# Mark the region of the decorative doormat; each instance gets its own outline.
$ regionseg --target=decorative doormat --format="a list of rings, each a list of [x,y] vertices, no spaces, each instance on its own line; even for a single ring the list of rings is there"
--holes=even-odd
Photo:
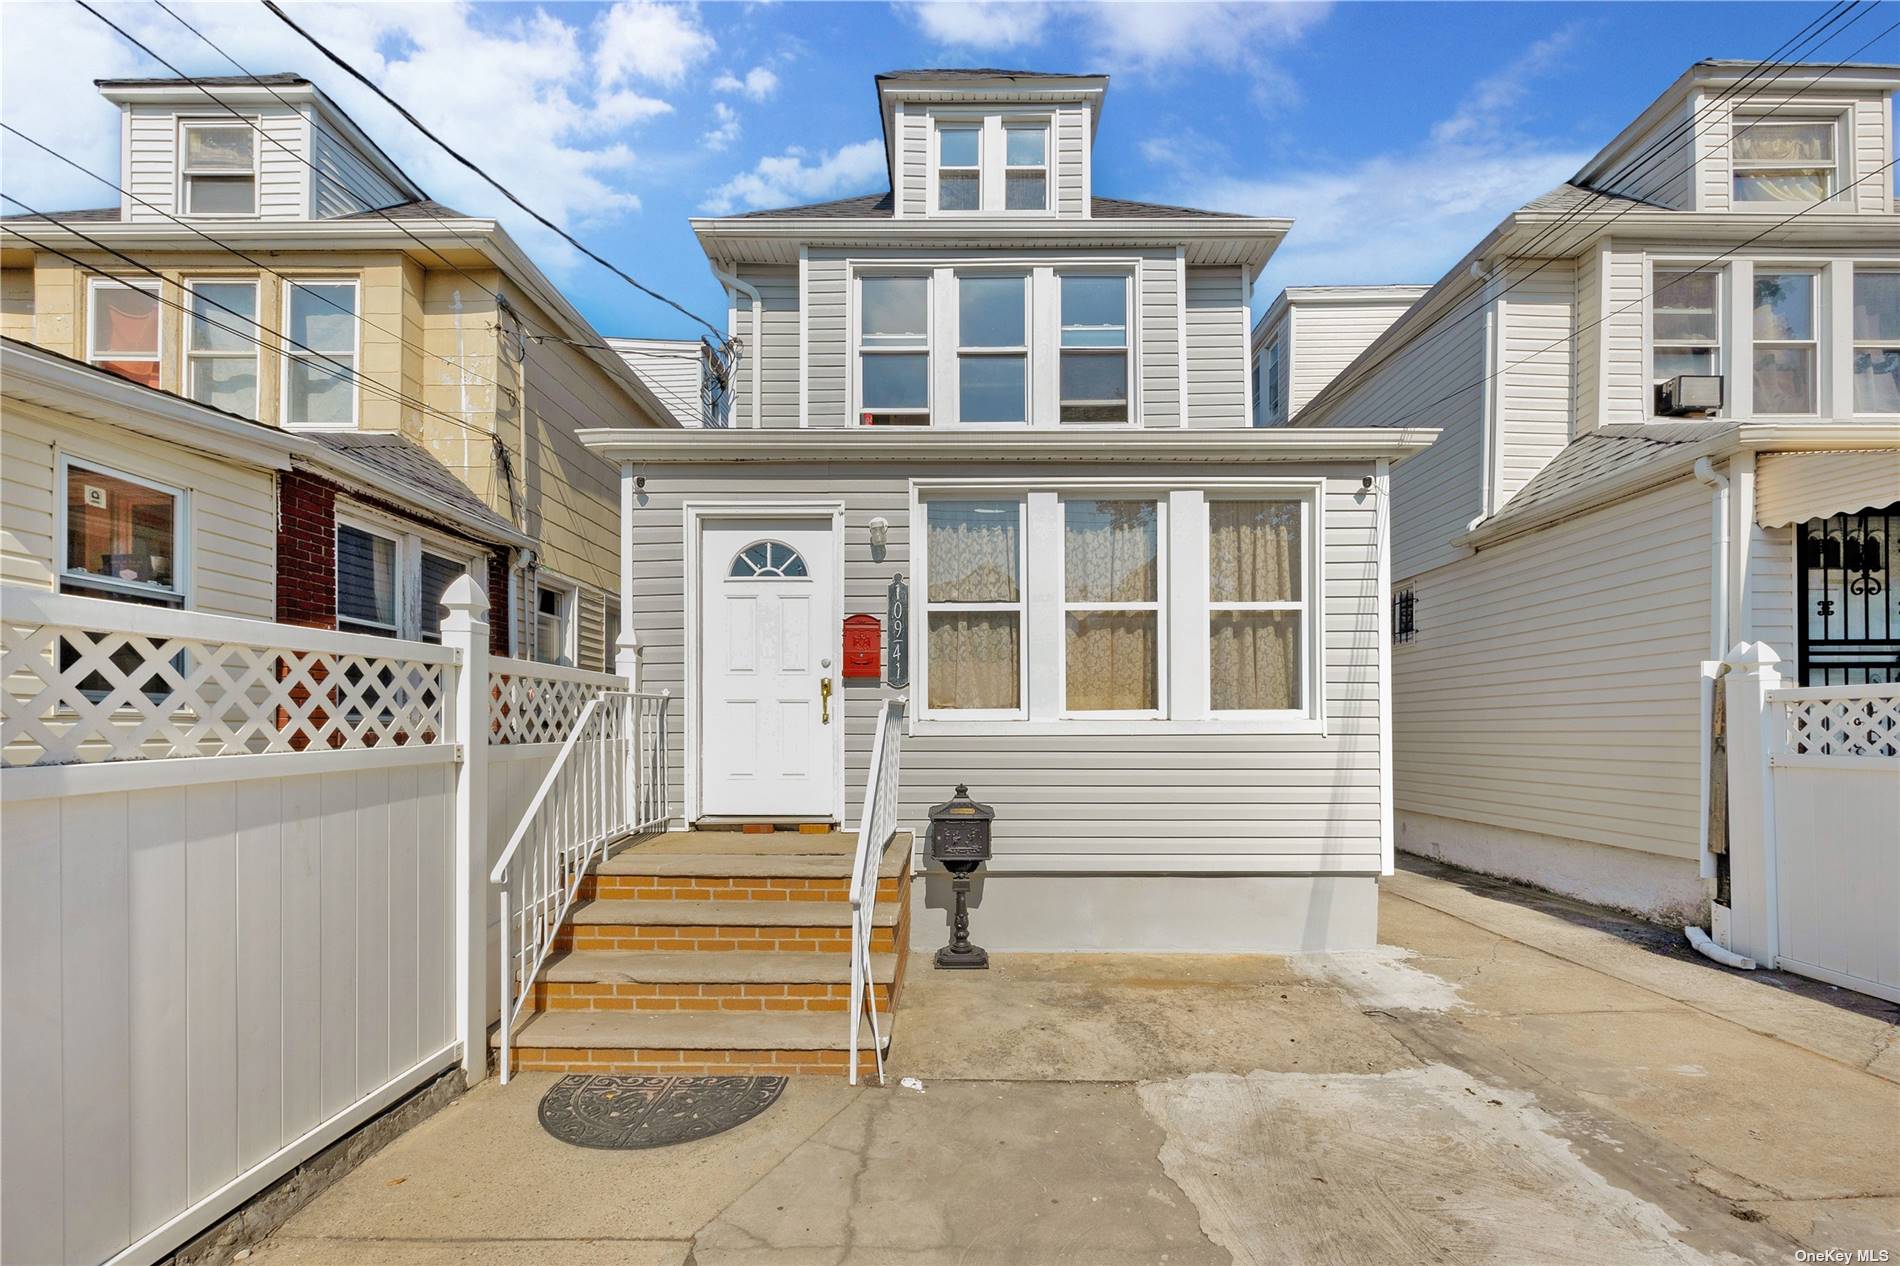
[[[785,1076],[658,1076],[574,1074],[562,1077],[544,1096],[539,1106],[539,1120],[552,1136],[571,1145],[600,1149],[646,1149],[694,1141],[729,1130],[759,1115],[776,1101],[786,1084]]]

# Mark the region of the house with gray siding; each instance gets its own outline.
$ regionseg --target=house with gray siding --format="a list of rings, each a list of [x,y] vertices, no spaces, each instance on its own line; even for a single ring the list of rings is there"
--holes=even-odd
[[[880,715],[903,699],[895,820],[924,846],[928,811],[961,784],[995,810],[994,857],[977,891],[975,921],[986,945],[1021,949],[1296,950],[1371,946],[1377,879],[1392,867],[1386,692],[1386,492],[1393,468],[1430,444],[1430,429],[1264,430],[1251,427],[1249,307],[1253,283],[1289,228],[1288,221],[1117,199],[1093,187],[1091,154],[1108,86],[1106,76],[921,69],[876,78],[891,188],[863,196],[692,222],[713,271],[725,286],[738,357],[728,429],[599,430],[583,438],[623,472],[623,663],[636,656],[643,689],[668,689],[679,704],[670,769],[685,823],[861,823]],[[946,894],[938,871],[916,886],[918,944],[942,943]]]
[[[1696,63],[1567,183],[1510,214],[1293,419],[1297,429],[1434,426],[1443,438],[1393,475],[1394,689],[1398,847],[1673,921],[1723,925],[1731,905],[1717,680],[1738,645],[1772,661],[1789,689],[1836,690],[1842,719],[1882,707],[1900,678],[1900,615],[1892,531],[1900,524],[1900,223],[1894,203],[1893,102],[1900,66],[1791,66],[1765,82],[1747,62]],[[1850,893],[1872,883],[1897,900],[1891,814],[1850,828],[1848,838],[1885,839],[1887,866],[1841,879],[1803,920],[1840,926]],[[1884,973],[1900,970],[1888,914]],[[1830,863],[1806,855],[1790,863],[1808,873]],[[1867,965],[1840,973],[1866,983]]]
[[[1252,337],[1252,419],[1255,426],[1284,425],[1397,320],[1428,288],[1422,285],[1333,285],[1288,287],[1279,294],[1254,325]]]

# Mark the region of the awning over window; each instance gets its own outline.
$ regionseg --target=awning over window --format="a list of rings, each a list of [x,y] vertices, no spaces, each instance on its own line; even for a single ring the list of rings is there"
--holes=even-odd
[[[1900,450],[1857,450],[1807,453],[1776,453],[1763,456],[1758,463],[1756,486],[1756,518],[1759,526],[1772,527],[1887,506],[1900,500]]]

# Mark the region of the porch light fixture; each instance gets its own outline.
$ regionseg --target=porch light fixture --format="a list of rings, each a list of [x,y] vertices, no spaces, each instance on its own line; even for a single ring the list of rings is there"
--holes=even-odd
[[[873,549],[882,550],[888,545],[889,520],[882,516],[876,516],[869,520],[868,525],[869,542]]]
[[[991,831],[995,810],[969,798],[967,785],[958,784],[953,800],[934,806],[929,813],[928,847],[930,856],[950,873],[956,902],[951,942],[936,953],[934,962],[939,969],[988,969],[987,951],[969,941],[967,897],[972,873],[991,857]]]

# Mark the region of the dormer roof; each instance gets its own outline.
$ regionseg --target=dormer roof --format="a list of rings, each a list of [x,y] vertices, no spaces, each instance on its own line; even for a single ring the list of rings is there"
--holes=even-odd
[[[898,101],[1014,104],[1085,101],[1091,105],[1089,141],[1093,142],[1108,84],[1108,75],[988,68],[921,68],[887,71],[874,76],[888,172],[895,173],[894,119]]]

